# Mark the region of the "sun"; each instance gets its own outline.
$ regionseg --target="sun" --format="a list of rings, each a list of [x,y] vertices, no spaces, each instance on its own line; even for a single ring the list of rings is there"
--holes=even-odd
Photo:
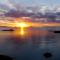
[[[17,23],[17,27],[29,27],[29,25],[28,24],[24,22],[19,22],[21,23]]]

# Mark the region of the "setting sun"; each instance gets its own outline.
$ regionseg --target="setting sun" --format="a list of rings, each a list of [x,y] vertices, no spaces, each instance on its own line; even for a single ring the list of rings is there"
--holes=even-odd
[[[17,23],[17,27],[29,27],[29,24],[28,24],[24,22],[19,22],[21,23]]]

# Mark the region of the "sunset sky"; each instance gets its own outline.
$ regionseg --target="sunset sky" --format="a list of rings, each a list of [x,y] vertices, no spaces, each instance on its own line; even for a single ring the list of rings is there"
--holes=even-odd
[[[54,5],[52,6],[59,5],[60,5],[60,0],[0,0],[0,3],[5,3],[3,4],[11,3],[16,4],[16,3],[27,6],[30,5],[28,6],[34,5],[38,6],[43,5],[51,6]]]

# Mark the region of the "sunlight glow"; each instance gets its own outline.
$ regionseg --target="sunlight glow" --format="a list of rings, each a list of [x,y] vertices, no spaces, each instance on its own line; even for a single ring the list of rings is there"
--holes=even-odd
[[[22,23],[17,23],[17,27],[29,27],[29,24],[28,24],[24,22],[20,22]]]
[[[19,27],[20,29],[20,34],[23,36],[25,33],[24,29],[27,27],[30,27],[30,24],[26,22],[18,22],[17,24],[16,22],[16,27]]]

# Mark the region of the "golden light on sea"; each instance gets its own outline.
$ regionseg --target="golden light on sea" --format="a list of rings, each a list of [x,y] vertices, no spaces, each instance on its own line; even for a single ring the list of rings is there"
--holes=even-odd
[[[27,28],[23,27],[18,27],[18,30],[15,31],[14,34],[21,37],[24,37],[26,33],[26,30],[25,29]]]
[[[21,27],[21,28],[20,32],[23,37],[24,34],[24,27]]]

